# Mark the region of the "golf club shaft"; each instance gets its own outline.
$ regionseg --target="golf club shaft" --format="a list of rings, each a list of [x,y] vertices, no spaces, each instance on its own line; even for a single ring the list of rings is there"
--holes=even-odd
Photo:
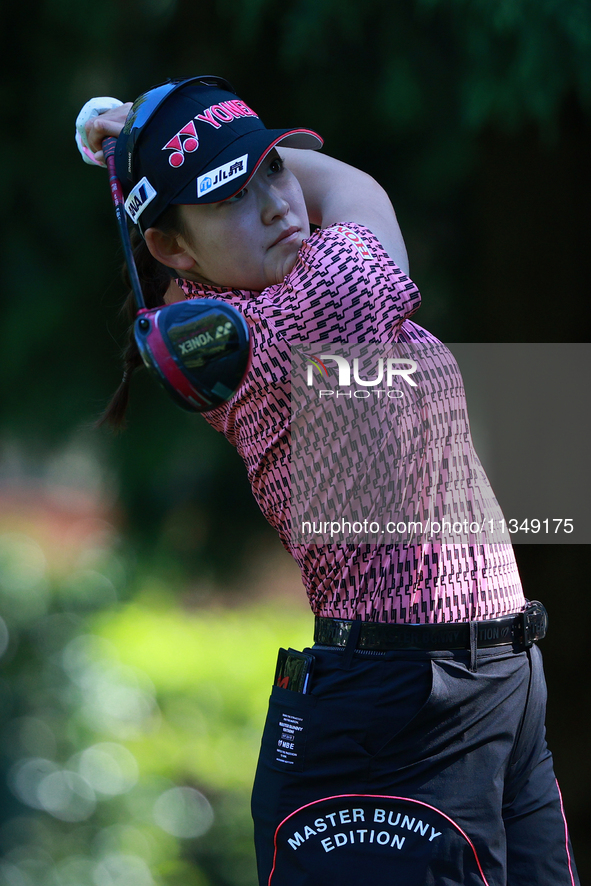
[[[119,233],[129,274],[132,290],[135,297],[137,309],[145,309],[145,304],[130,240],[124,201],[124,196],[116,173],[114,156],[117,139],[112,136],[103,140],[102,145],[103,152],[108,171],[111,194],[117,218]]]

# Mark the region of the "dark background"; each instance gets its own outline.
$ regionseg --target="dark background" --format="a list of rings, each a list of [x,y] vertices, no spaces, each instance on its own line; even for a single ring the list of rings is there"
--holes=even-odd
[[[3,221],[1,378],[2,496],[30,495],[44,481],[47,460],[74,443],[92,448],[109,479],[119,526],[133,555],[163,574],[207,573],[218,587],[234,588],[252,549],[265,543],[271,532],[253,503],[239,458],[201,419],[182,414],[147,378],[135,382],[128,431],[118,439],[90,427],[120,379],[118,359],[125,324],[116,315],[124,293],[119,273],[121,258],[104,172],[83,165],[73,144],[74,118],[91,95],[114,95],[127,101],[164,78],[214,72],[227,77],[270,127],[307,126],[325,137],[325,151],[370,172],[390,192],[406,239],[413,275],[423,294],[423,307],[415,319],[443,340],[459,342],[583,342],[589,339],[588,217],[591,193],[591,7],[588,0],[478,0],[374,0],[345,4],[331,0],[301,0],[285,5],[267,2],[140,0],[87,4],[66,0],[5,5],[2,95],[1,200]],[[516,553],[527,597],[543,599],[550,613],[550,633],[543,645],[550,693],[548,728],[582,877],[591,869],[588,841],[590,772],[588,750],[587,545],[523,546]],[[573,469],[557,450],[554,471],[565,478]],[[579,496],[587,502],[589,486],[580,484]]]

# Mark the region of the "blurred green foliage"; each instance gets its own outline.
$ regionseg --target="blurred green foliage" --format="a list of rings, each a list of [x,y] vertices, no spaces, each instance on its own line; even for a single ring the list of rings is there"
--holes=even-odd
[[[361,81],[378,74],[382,84],[372,103],[380,102],[385,118],[408,131],[415,126],[428,127],[427,108],[443,84],[449,87],[455,112],[450,122],[471,131],[491,123],[516,129],[530,118],[553,126],[563,100],[573,88],[588,108],[591,97],[591,6],[583,0],[567,3],[556,0],[419,0],[402,3],[374,2],[343,4],[334,0],[297,0],[279,17],[274,4],[260,0],[255,3],[226,2],[225,8],[241,38],[252,41],[262,36],[269,21],[275,20],[280,56],[286,68],[301,70],[310,65],[317,69],[321,58],[331,56],[331,47],[371,50],[375,60],[370,67],[341,72],[347,82]],[[441,78],[438,90],[433,79],[435,61]]]
[[[396,207],[424,303],[417,321],[447,341],[578,341],[588,339],[588,206],[591,199],[591,3],[587,0],[368,0],[364,3],[300,0],[281,6],[262,0],[108,0],[92,5],[66,0],[4,4],[0,187],[3,212],[0,456],[0,492],[5,532],[0,548],[0,651],[0,705],[5,751],[0,836],[2,886],[150,886],[249,886],[254,880],[247,795],[276,645],[298,643],[301,616],[274,609],[206,613],[185,608],[223,591],[235,605],[258,551],[265,550],[272,535],[252,499],[243,467],[227,442],[201,419],[181,413],[147,377],[134,384],[129,431],[117,440],[90,427],[120,378],[118,358],[123,338],[121,256],[104,173],[82,164],[73,142],[74,118],[90,95],[134,96],[167,77],[216,72],[228,77],[269,126],[307,125],[323,134],[327,152],[369,171],[387,188]],[[585,644],[572,642],[563,596],[587,592],[584,551],[525,549],[516,550],[527,593],[555,606],[554,696],[565,700],[548,724],[555,737],[584,735],[576,718]],[[48,548],[20,525],[10,497],[23,494],[53,528],[50,547],[60,563],[48,562]],[[584,823],[589,780],[575,766],[562,779]],[[181,838],[160,827],[183,828],[183,809],[203,825],[213,808],[214,821],[206,836]],[[61,497],[89,531],[77,549],[55,503]],[[125,541],[118,547],[105,520],[115,524]],[[254,620],[262,622],[261,638],[254,640]]]
[[[8,533],[0,536],[0,653],[4,653],[0,677],[0,730],[6,779],[1,788],[3,823],[0,829],[0,886],[177,886],[252,886],[256,883],[249,799],[277,646],[293,642],[305,646],[310,634],[310,615],[281,604],[244,605],[237,609],[183,610],[170,590],[153,583],[139,590],[132,604],[117,604],[126,584],[121,562],[111,548],[92,542],[78,553],[78,568],[64,570],[48,560],[41,545],[31,535]]]

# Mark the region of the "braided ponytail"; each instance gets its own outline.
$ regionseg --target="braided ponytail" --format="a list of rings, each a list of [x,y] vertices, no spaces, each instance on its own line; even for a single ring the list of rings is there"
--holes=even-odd
[[[120,312],[125,316],[130,324],[127,337],[127,344],[123,352],[123,364],[124,368],[122,380],[105,410],[96,423],[95,427],[109,426],[112,431],[118,432],[124,429],[126,424],[125,416],[129,400],[132,377],[136,369],[144,367],[134,336],[134,323],[137,310],[127,267],[124,263],[122,274],[124,281],[130,288]],[[171,282],[171,276],[167,268],[161,264],[151,255],[145,242],[134,227],[130,234],[134,257],[145,303],[147,308],[154,308],[165,304],[164,297]],[[164,212],[158,221],[158,228],[168,234],[182,233],[182,224],[180,216],[180,207],[173,205]]]

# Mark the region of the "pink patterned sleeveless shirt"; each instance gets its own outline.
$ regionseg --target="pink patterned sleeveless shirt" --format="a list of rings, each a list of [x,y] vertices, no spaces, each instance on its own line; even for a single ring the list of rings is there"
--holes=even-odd
[[[410,342],[437,350],[439,392],[436,419],[442,444],[430,453],[442,489],[448,487],[447,464],[464,463],[484,489],[488,483],[467,434],[449,433],[459,414],[465,415],[465,401],[457,364],[450,352],[431,335],[408,318],[421,306],[418,288],[392,261],[374,235],[363,226],[347,222],[316,231],[302,245],[295,266],[282,283],[257,292],[224,289],[183,280],[177,281],[188,298],[216,298],[230,303],[244,315],[253,339],[252,369],[231,401],[205,415],[206,420],[236,447],[246,466],[253,493],[264,515],[299,566],[313,613],[330,617],[412,623],[435,623],[494,618],[522,610],[525,601],[511,543],[448,543],[422,538],[416,542],[360,543],[295,539],[291,528],[290,469],[291,368],[292,350],[323,351],[338,343],[358,344],[374,341]],[[486,516],[503,517],[493,497],[493,508]]]

